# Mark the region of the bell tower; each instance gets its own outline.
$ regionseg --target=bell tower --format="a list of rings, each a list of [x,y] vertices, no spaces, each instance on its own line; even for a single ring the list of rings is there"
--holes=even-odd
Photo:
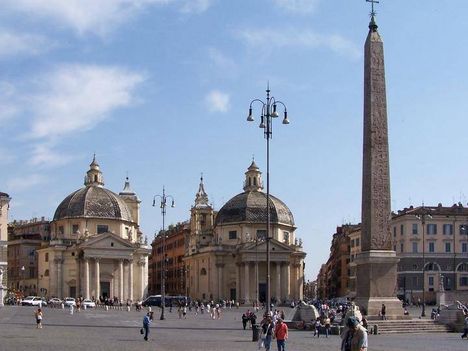
[[[252,162],[248,169],[245,173],[246,178],[244,182],[244,188],[243,186],[244,191],[248,192],[249,191],[262,191],[263,189],[263,184],[261,176],[262,173],[260,171],[254,160],[252,160]]]
[[[87,171],[87,175],[85,176],[84,185],[87,186],[98,186],[102,187],[104,186],[104,182],[102,172],[100,171],[100,167],[96,160],[95,154],[94,153],[93,159],[90,165],[90,169]]]
[[[213,238],[214,212],[212,207],[209,203],[208,196],[204,189],[203,174],[200,179],[199,189],[196,194],[194,207],[192,205],[191,211],[190,228],[191,226],[190,234],[189,247],[190,253],[196,251],[197,248],[201,246],[205,246],[211,243]]]

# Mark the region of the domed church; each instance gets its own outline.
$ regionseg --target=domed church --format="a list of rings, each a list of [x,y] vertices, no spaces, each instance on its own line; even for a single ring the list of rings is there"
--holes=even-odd
[[[204,186],[202,177],[194,204],[191,210],[191,230],[187,242],[185,258],[189,279],[188,283],[189,295],[193,298],[205,300],[232,299],[248,303],[266,300],[266,249],[267,197],[263,190],[263,184],[260,170],[253,160],[245,175],[243,192],[233,197],[216,213],[210,204]],[[271,296],[274,301],[284,302],[303,298],[304,260],[306,255],[302,249],[302,242],[296,238],[294,218],[286,204],[270,194],[270,276]]]
[[[139,211],[140,201],[131,188],[127,177],[123,190],[118,195],[104,187],[103,175],[94,156],[84,180],[84,186],[67,196],[56,209],[51,226],[51,237],[43,249],[38,250],[38,284],[41,292],[45,295],[62,298],[69,297],[77,297],[101,299],[117,297],[121,301],[142,299],[147,293],[148,279],[148,263],[149,247],[143,240],[143,235],[139,229]]]

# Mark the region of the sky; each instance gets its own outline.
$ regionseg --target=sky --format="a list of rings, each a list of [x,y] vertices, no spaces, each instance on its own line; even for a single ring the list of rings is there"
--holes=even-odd
[[[298,237],[303,240],[306,257],[306,279],[313,280],[328,257],[332,234],[340,224],[360,222],[361,200],[363,104],[363,46],[368,30],[370,4],[361,0],[2,0],[0,24],[0,190],[11,195],[10,221],[38,217],[52,218],[59,203],[70,193],[83,186],[83,179],[95,152],[107,187],[115,192],[121,191],[127,174],[141,201],[141,229],[150,240],[163,224],[159,207],[151,207],[153,196],[163,191],[175,198],[176,207],[167,209],[166,224],[188,220],[202,172],[206,190],[215,210],[242,190],[244,174],[253,157],[266,176],[266,143],[259,125],[260,107],[254,104],[255,123],[246,122],[250,100],[264,98],[268,82],[274,97],[286,104],[291,124],[285,126],[275,119],[270,147],[270,192],[284,201],[294,214]],[[411,1],[382,0],[376,5],[378,29],[384,41],[387,85],[392,205],[394,211],[408,206],[467,203],[468,190],[466,153],[468,122],[468,42],[467,0],[455,0],[446,5],[439,0]]]

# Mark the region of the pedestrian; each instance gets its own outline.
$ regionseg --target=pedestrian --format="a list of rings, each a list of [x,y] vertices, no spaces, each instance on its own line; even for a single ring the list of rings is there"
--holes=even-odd
[[[270,351],[272,337],[274,326],[271,317],[268,315],[261,324],[263,337],[263,343],[266,351]]]
[[[144,332],[144,340],[147,341],[148,341],[149,331],[149,326],[151,322],[150,316],[150,312],[149,312],[144,316],[143,321],[143,327],[141,331],[142,335]]]
[[[185,320],[187,317],[187,307],[188,306],[184,305],[182,313],[183,313],[183,316]]]
[[[386,320],[386,308],[385,304],[382,304],[381,311],[381,318],[382,320]]]
[[[468,338],[468,315],[467,313],[464,321],[464,332],[461,336],[462,340],[464,338]]]
[[[314,338],[316,335],[319,339],[320,335],[320,331],[321,325],[320,319],[318,316],[317,318],[314,325],[314,336],[313,334]]]
[[[274,337],[276,338],[278,351],[285,351],[285,343],[288,338],[288,328],[281,318],[277,318],[277,324],[274,331]]]
[[[247,323],[249,319],[249,318],[245,312],[242,316],[242,322],[243,328],[245,331],[247,324]]]
[[[325,334],[327,338],[328,338],[328,337],[330,333],[331,325],[331,321],[329,317],[326,317],[324,322],[325,326]]]
[[[341,351],[367,351],[368,343],[368,339],[366,330],[360,325],[358,320],[354,316],[350,316],[346,322],[347,330],[342,334],[342,338]]]
[[[34,315],[35,315],[37,329],[42,329],[42,325],[43,313],[41,308],[38,308]]]

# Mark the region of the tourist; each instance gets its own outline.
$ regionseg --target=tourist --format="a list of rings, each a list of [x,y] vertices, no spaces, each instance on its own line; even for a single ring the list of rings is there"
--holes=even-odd
[[[461,336],[462,340],[464,338],[468,338],[468,314],[465,314],[464,327],[464,332]]]
[[[382,320],[386,320],[387,319],[386,316],[386,308],[385,304],[382,304],[381,311],[381,318]]]
[[[277,318],[277,325],[275,326],[274,335],[277,341],[277,345],[278,351],[285,351],[285,343],[288,338],[288,328],[281,318]]]
[[[330,318],[326,317],[324,321],[325,327],[325,334],[328,339],[329,333],[330,335],[331,323]]]
[[[368,343],[368,339],[366,330],[362,327],[357,319],[353,315],[347,319],[346,324],[348,329],[342,334],[342,338],[341,351],[367,351]]]
[[[274,325],[270,316],[266,316],[264,319],[261,324],[263,337],[263,343],[266,351],[269,351],[271,346],[272,335],[273,333]]]
[[[315,322],[314,325],[314,336],[313,334],[314,338],[316,335],[319,339],[320,334],[321,322],[319,317],[317,317]]]
[[[182,312],[184,319],[188,318],[187,317],[187,307],[188,306],[184,305]]]
[[[144,340],[147,341],[148,341],[149,331],[149,326],[151,322],[151,312],[149,312],[144,316],[143,321],[143,326],[142,331],[144,334]]]
[[[42,329],[42,325],[43,313],[41,308],[38,308],[34,315],[35,315],[36,323],[38,329]]]
[[[242,322],[243,328],[245,331],[247,324],[247,323],[249,320],[248,311],[246,314],[245,312],[242,316]]]

